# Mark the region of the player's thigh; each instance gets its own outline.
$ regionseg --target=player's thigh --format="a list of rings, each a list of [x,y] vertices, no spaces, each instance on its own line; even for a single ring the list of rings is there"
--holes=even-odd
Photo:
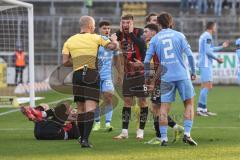
[[[96,101],[92,100],[86,100],[85,103],[85,111],[88,112],[92,112],[96,109],[97,103]]]
[[[176,84],[177,82],[177,88],[180,96],[183,102],[192,98],[195,96],[195,91],[192,83],[190,79],[186,79],[186,80],[177,81]]]
[[[138,100],[138,105],[142,108],[148,107],[147,106],[147,98],[145,97],[139,97]]]
[[[161,82],[160,86],[161,98],[161,103],[171,103],[175,101],[176,93],[176,83],[174,82]]]

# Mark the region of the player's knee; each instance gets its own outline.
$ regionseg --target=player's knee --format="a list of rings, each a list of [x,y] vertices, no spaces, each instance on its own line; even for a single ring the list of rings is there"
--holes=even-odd
[[[112,104],[112,94],[110,93],[104,93],[104,100],[107,105]]]
[[[133,102],[132,98],[124,98],[124,106],[127,107],[131,107],[133,104]]]
[[[139,102],[138,103],[141,108],[147,107],[147,103],[146,98],[139,98]]]

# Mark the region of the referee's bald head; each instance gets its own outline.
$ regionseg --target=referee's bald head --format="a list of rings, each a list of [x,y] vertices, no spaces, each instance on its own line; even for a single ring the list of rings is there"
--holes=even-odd
[[[80,17],[79,23],[81,30],[89,29],[92,30],[92,33],[95,29],[95,19],[94,21],[93,17],[89,16],[84,16]]]

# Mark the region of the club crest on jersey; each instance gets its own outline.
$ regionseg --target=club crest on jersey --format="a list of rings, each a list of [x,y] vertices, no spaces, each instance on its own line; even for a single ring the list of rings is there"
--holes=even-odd
[[[210,44],[211,44],[212,40],[211,39],[207,39],[207,43]]]

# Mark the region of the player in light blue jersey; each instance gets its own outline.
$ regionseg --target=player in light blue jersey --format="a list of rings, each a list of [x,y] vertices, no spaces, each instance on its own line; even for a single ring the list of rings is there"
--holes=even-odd
[[[199,97],[197,112],[197,115],[202,116],[214,116],[217,114],[215,113],[209,112],[207,109],[207,98],[209,90],[212,89],[212,83],[213,79],[212,76],[213,60],[215,60],[219,63],[223,63],[223,59],[216,56],[214,54],[215,51],[218,51],[226,47],[228,47],[229,43],[229,41],[224,42],[222,46],[214,47],[213,39],[213,35],[217,30],[216,26],[217,27],[215,22],[208,22],[206,28],[207,30],[200,36],[199,43],[199,66],[201,82],[201,89]]]
[[[148,88],[151,90],[155,87],[148,84],[150,72],[148,67],[153,56],[156,52],[158,58],[160,62],[161,72],[158,76],[161,80],[160,84],[161,100],[159,115],[160,128],[161,140],[161,146],[166,146],[168,141],[167,133],[168,121],[168,115],[171,105],[171,103],[175,101],[176,91],[177,89],[183,101],[185,106],[184,117],[184,134],[183,141],[195,147],[198,144],[191,138],[190,134],[193,122],[194,112],[194,89],[192,84],[191,79],[194,80],[196,78],[195,73],[195,66],[191,48],[183,34],[172,29],[173,21],[172,16],[168,13],[163,12],[157,17],[161,31],[151,39],[149,47],[147,51],[144,63],[145,69],[145,74],[147,86],[152,86]],[[184,62],[183,56],[184,52],[186,54],[190,65],[191,71],[191,77],[187,67]]]
[[[100,78],[100,90],[103,95],[104,101],[106,105],[104,108],[103,114],[104,112],[106,117],[105,122],[105,127],[107,131],[111,131],[114,129],[111,125],[112,116],[113,112],[113,105],[112,100],[114,89],[114,87],[112,77],[112,64],[113,56],[118,54],[117,53],[116,51],[108,50],[103,47],[100,46],[98,52],[98,67]],[[101,21],[99,24],[99,31],[102,36],[107,39],[110,35],[111,30],[111,26],[109,22],[107,21]],[[100,128],[100,109],[99,105],[96,109],[95,114],[95,122],[96,122],[94,126],[93,131],[98,131]]]
[[[236,40],[236,48],[237,46],[236,52],[238,59],[238,69],[237,74],[238,78],[238,82],[240,85],[240,38]]]

